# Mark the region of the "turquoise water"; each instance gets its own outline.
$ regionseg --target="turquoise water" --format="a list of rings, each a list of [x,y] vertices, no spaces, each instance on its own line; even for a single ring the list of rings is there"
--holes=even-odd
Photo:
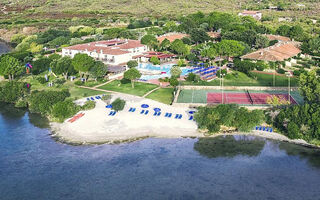
[[[0,200],[44,200],[56,200],[61,199],[74,200],[135,199],[139,200],[147,199],[157,200],[168,199],[195,200],[210,199],[241,199],[245,200],[256,199],[312,200],[320,198],[320,152],[300,146],[248,136],[231,136],[206,139],[193,139],[189,138],[173,139],[147,139],[126,144],[90,146],[75,146],[59,143],[52,139],[48,128],[48,121],[37,115],[31,115],[25,110],[18,110],[4,104],[0,104]]]
[[[140,63],[137,68],[139,70],[154,72],[159,72],[159,73],[163,72],[163,74],[155,75],[142,75],[140,79],[143,80],[149,80],[163,78],[167,77],[171,77],[170,71],[172,67],[175,64],[152,65],[154,64],[148,63]],[[189,69],[184,67],[184,69],[182,66],[181,71],[182,71],[181,76],[184,76],[188,74]]]

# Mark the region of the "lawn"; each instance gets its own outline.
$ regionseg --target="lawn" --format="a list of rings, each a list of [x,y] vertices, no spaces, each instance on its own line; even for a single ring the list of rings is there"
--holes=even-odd
[[[157,88],[158,87],[157,85],[139,82],[137,82],[136,81],[135,86],[133,89],[130,82],[126,83],[122,83],[118,80],[115,80],[103,86],[99,87],[99,89],[103,89],[113,91],[130,94],[140,96],[142,96],[153,89]]]
[[[100,91],[97,91],[89,89],[83,88],[74,87],[70,87],[69,90],[69,91],[71,95],[70,97],[74,99],[78,99],[90,96],[105,94],[108,94]]]
[[[173,93],[174,89],[172,88],[161,88],[157,90],[152,93],[145,98],[147,98],[167,104],[171,104],[171,103],[173,99]]]
[[[252,74],[255,74],[257,78],[256,79],[249,77],[245,74],[240,72],[236,73],[230,73],[225,76],[224,81],[224,85],[227,86],[273,86],[273,75],[266,74],[254,73]],[[183,85],[194,85],[215,86],[220,86],[220,81],[221,80],[217,79],[209,82],[203,81],[198,82],[200,83],[193,83],[185,81],[186,82],[182,82]],[[288,86],[288,78],[284,76],[275,76],[275,86],[278,87]],[[291,86],[296,87],[294,86],[298,86],[298,79],[296,78],[291,78]]]

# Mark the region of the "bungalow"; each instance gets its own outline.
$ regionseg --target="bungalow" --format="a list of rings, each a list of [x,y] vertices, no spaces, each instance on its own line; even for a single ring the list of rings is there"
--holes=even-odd
[[[246,10],[238,14],[240,16],[250,16],[256,19],[257,20],[261,20],[262,18],[262,13],[259,11],[250,11]]]
[[[100,41],[83,44],[73,45],[75,46],[66,47],[62,49],[62,56],[69,56],[73,58],[77,53],[81,53],[86,54],[92,57],[97,60],[99,60],[106,64],[115,66],[124,65],[129,61],[135,59],[132,57],[139,55],[148,51],[148,47],[142,44],[137,40],[131,40],[113,39],[115,40]]]
[[[167,54],[160,52],[156,52],[152,51],[150,52],[146,52],[140,55],[134,56],[133,59],[135,59],[140,62],[148,62],[148,61],[150,58],[155,56],[156,57],[161,61],[159,62],[165,62],[172,61],[173,58],[177,56],[173,54]]]
[[[284,61],[288,59],[298,55],[301,51],[299,48],[300,43],[296,42],[280,42],[272,46],[262,49],[260,49],[256,51],[243,56],[240,58],[243,59],[258,60],[274,62],[279,61]]]

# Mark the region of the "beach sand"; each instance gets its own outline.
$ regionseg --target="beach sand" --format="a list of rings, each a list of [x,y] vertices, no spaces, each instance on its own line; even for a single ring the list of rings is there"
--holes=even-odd
[[[61,140],[71,143],[77,143],[81,144],[92,143],[112,143],[124,141],[130,141],[147,137],[173,138],[182,137],[200,137],[204,135],[197,131],[197,126],[195,121],[190,121],[188,111],[191,109],[183,108],[177,108],[148,99],[132,96],[131,95],[113,94],[112,101],[119,97],[126,100],[126,105],[123,111],[118,112],[115,116],[107,116],[111,110],[106,108],[106,104],[101,100],[96,100],[96,105],[95,109],[87,111],[81,111],[86,114],[83,117],[72,123],[66,121],[62,124],[56,123],[52,123],[51,126],[55,136]],[[149,115],[141,114],[141,104],[148,104],[150,107],[144,110],[149,110]],[[161,109],[161,116],[153,116],[154,113],[153,108],[157,108],[156,107]],[[174,119],[175,114],[183,114],[183,119]],[[170,118],[163,117],[166,112],[172,113],[172,117]],[[130,107],[137,108],[134,113],[128,111]],[[80,104],[85,100],[81,100],[77,102]]]
[[[96,106],[94,109],[87,111],[80,111],[85,114],[83,117],[72,123],[68,122],[67,120],[63,123],[51,123],[51,128],[53,131],[53,137],[54,137],[63,142],[74,144],[92,144],[115,143],[126,142],[133,141],[149,137],[164,138],[197,137],[206,137],[204,134],[198,131],[196,122],[188,120],[190,115],[188,113],[191,109],[185,108],[175,107],[157,102],[152,100],[125,94],[113,94],[111,101],[119,97],[126,100],[126,105],[123,111],[118,112],[115,116],[107,116],[111,110],[106,108],[106,103],[101,100],[96,100]],[[237,132],[229,133],[221,133],[210,136],[211,137],[216,137],[222,135],[250,135],[294,143],[306,146],[313,146],[302,140],[291,140],[285,136],[274,132],[253,131],[248,133]],[[149,115],[141,114],[141,104],[148,104],[150,107],[144,110],[149,110]],[[156,107],[161,109],[161,116],[153,116],[153,108],[157,108]],[[183,114],[183,119],[174,119],[175,114]],[[172,113],[172,117],[170,118],[163,117],[166,112]],[[83,104],[86,100],[86,98],[77,101],[78,104]],[[137,108],[134,113],[128,111],[130,107]]]

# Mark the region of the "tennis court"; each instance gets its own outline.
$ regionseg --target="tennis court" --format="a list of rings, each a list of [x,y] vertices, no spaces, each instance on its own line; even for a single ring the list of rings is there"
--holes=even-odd
[[[259,91],[237,90],[224,90],[222,95],[222,90],[182,90],[178,98],[178,103],[194,103],[215,104],[219,104],[223,103],[230,104],[232,103],[242,105],[267,105],[267,99],[271,98],[274,96],[287,101],[290,100],[290,104],[298,104],[303,103],[302,98],[297,91],[291,92],[289,99],[288,91]]]

